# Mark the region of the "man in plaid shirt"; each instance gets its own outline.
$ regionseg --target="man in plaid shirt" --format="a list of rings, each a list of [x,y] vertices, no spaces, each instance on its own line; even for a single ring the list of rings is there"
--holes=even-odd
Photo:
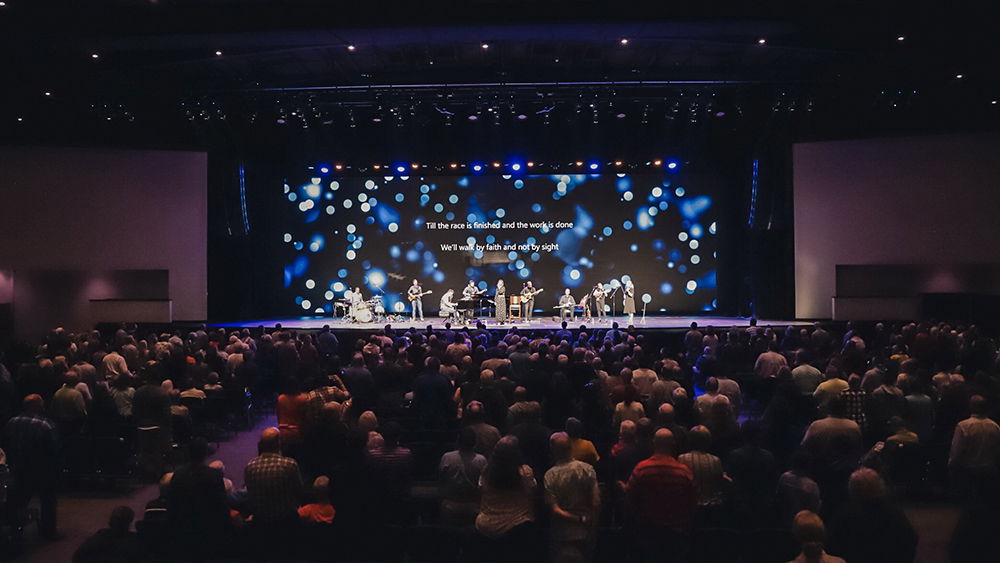
[[[56,535],[57,482],[60,469],[58,435],[54,423],[44,416],[44,405],[42,397],[36,393],[24,397],[22,414],[9,420],[4,429],[4,444],[14,480],[11,502],[16,523],[23,525],[26,509],[31,497],[38,494],[41,504],[41,532],[47,539]]]
[[[271,427],[263,431],[258,445],[259,455],[248,463],[245,469],[245,482],[247,490],[247,500],[253,514],[254,522],[275,524],[295,522],[302,488],[302,480],[298,465],[294,459],[282,456],[280,450],[279,429]]]

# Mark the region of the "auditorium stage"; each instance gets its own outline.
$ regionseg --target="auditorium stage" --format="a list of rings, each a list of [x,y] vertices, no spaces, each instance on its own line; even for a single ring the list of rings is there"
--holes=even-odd
[[[345,322],[341,317],[299,317],[293,318],[254,320],[226,323],[210,323],[209,327],[240,328],[272,327],[279,322],[284,328],[295,329],[318,329],[326,325],[339,332],[347,330],[370,331],[382,328],[386,324],[391,324],[395,328],[425,328],[429,323],[435,330],[444,328],[444,319],[437,317],[426,317],[425,321],[411,321],[408,317],[380,322],[361,323]],[[712,326],[718,328],[741,327],[749,326],[749,318],[713,316],[648,316],[644,319],[638,316],[634,320],[635,328],[643,330],[668,330],[687,329],[692,322],[697,322],[700,327]],[[535,317],[531,323],[518,322],[498,324],[491,319],[485,320],[488,330],[506,330],[513,326],[529,330],[544,330],[561,328],[561,320],[550,317]],[[588,328],[610,328],[612,320],[618,322],[623,329],[627,324],[627,317],[617,316],[606,322],[577,318],[569,322],[570,328],[577,328],[584,323]],[[768,326],[782,327],[790,325],[805,325],[809,323],[784,320],[758,320],[758,325],[763,327]],[[462,327],[465,323],[453,323],[453,327]],[[474,320],[470,326],[475,326]]]

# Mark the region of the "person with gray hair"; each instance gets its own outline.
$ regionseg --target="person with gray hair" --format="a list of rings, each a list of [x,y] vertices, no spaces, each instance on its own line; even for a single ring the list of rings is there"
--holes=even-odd
[[[550,548],[553,555],[568,547],[576,549],[587,559],[591,557],[596,539],[596,519],[600,505],[600,493],[595,469],[588,463],[573,459],[572,444],[569,434],[562,432],[556,432],[549,438],[554,464],[545,474],[544,481],[546,503],[552,512],[550,531]]]
[[[885,483],[877,472],[869,468],[861,468],[851,474],[848,485],[848,505],[831,528],[829,551],[852,563],[912,563],[916,555],[917,535],[904,512],[888,498]]]

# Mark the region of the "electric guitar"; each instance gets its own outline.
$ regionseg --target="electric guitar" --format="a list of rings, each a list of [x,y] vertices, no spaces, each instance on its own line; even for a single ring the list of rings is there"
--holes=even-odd
[[[408,301],[412,302],[421,297],[425,295],[427,295],[433,293],[433,291],[425,291],[427,292],[422,292],[418,294],[414,294],[410,295],[407,296]]]

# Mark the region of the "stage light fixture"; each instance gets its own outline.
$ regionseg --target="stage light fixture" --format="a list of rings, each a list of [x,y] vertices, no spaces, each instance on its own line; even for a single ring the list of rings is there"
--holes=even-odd
[[[617,159],[614,163],[614,165],[618,167],[622,166],[622,161],[618,160]]]
[[[517,171],[521,170],[521,165],[518,163],[514,163],[511,165],[511,169],[515,171]]]
[[[328,173],[329,173],[329,168],[325,166],[324,166],[320,168],[320,171],[325,174]]]
[[[44,96],[49,97],[53,94],[50,93],[52,92],[46,91],[44,92]]]
[[[992,100],[991,103],[991,105],[996,105],[998,104],[998,100]]]
[[[621,38],[620,41],[620,43],[622,46],[626,46],[630,43],[629,42],[628,38]]]
[[[597,162],[591,162],[588,166],[590,170],[595,171],[598,169],[599,165]]]
[[[667,168],[671,170],[676,170],[680,164],[676,161],[669,161],[667,165]]]
[[[662,164],[662,160],[656,159],[658,160],[655,160],[651,163],[655,166],[661,166]]]
[[[583,165],[583,162],[581,161],[576,161],[575,164],[578,168],[579,167]]]
[[[480,47],[484,50],[488,50],[490,46],[487,42],[483,42]]]
[[[419,169],[419,164],[417,163],[412,163],[411,166],[411,168],[415,170]]]
[[[374,164],[373,167],[374,170],[379,170],[381,169],[381,165],[377,164]]]
[[[899,37],[898,35],[896,39],[898,42],[902,42],[905,41],[905,36],[901,35]]]
[[[216,56],[222,56],[223,52],[220,50],[216,50],[215,53]]]
[[[527,164],[528,167],[530,168],[534,167],[535,163],[532,161],[528,161]]]
[[[500,168],[501,164],[500,162],[494,162],[493,165],[494,168]]]
[[[476,163],[471,166],[471,167],[474,172],[481,172],[483,169],[483,165],[479,164],[480,163]]]
[[[450,163],[449,167],[453,169],[457,169],[458,165],[457,163]]]
[[[765,45],[766,43],[766,38],[759,38],[757,41],[758,45]]]
[[[343,165],[341,164],[335,164],[334,168],[339,171],[343,169]]]
[[[92,59],[95,60],[99,59],[99,57],[100,57],[98,53],[92,53],[91,56]]]
[[[402,165],[398,165],[395,170],[399,173],[404,173],[406,169],[406,167]]]
[[[960,79],[964,78],[964,75],[962,74],[956,74],[955,77],[956,79]]]
[[[0,8],[6,7],[6,2],[0,1]]]
[[[17,117],[17,122],[23,122],[23,118],[21,117]]]
[[[353,52],[356,50],[356,46],[353,44],[348,44],[347,46],[346,44],[346,48],[349,52]]]

